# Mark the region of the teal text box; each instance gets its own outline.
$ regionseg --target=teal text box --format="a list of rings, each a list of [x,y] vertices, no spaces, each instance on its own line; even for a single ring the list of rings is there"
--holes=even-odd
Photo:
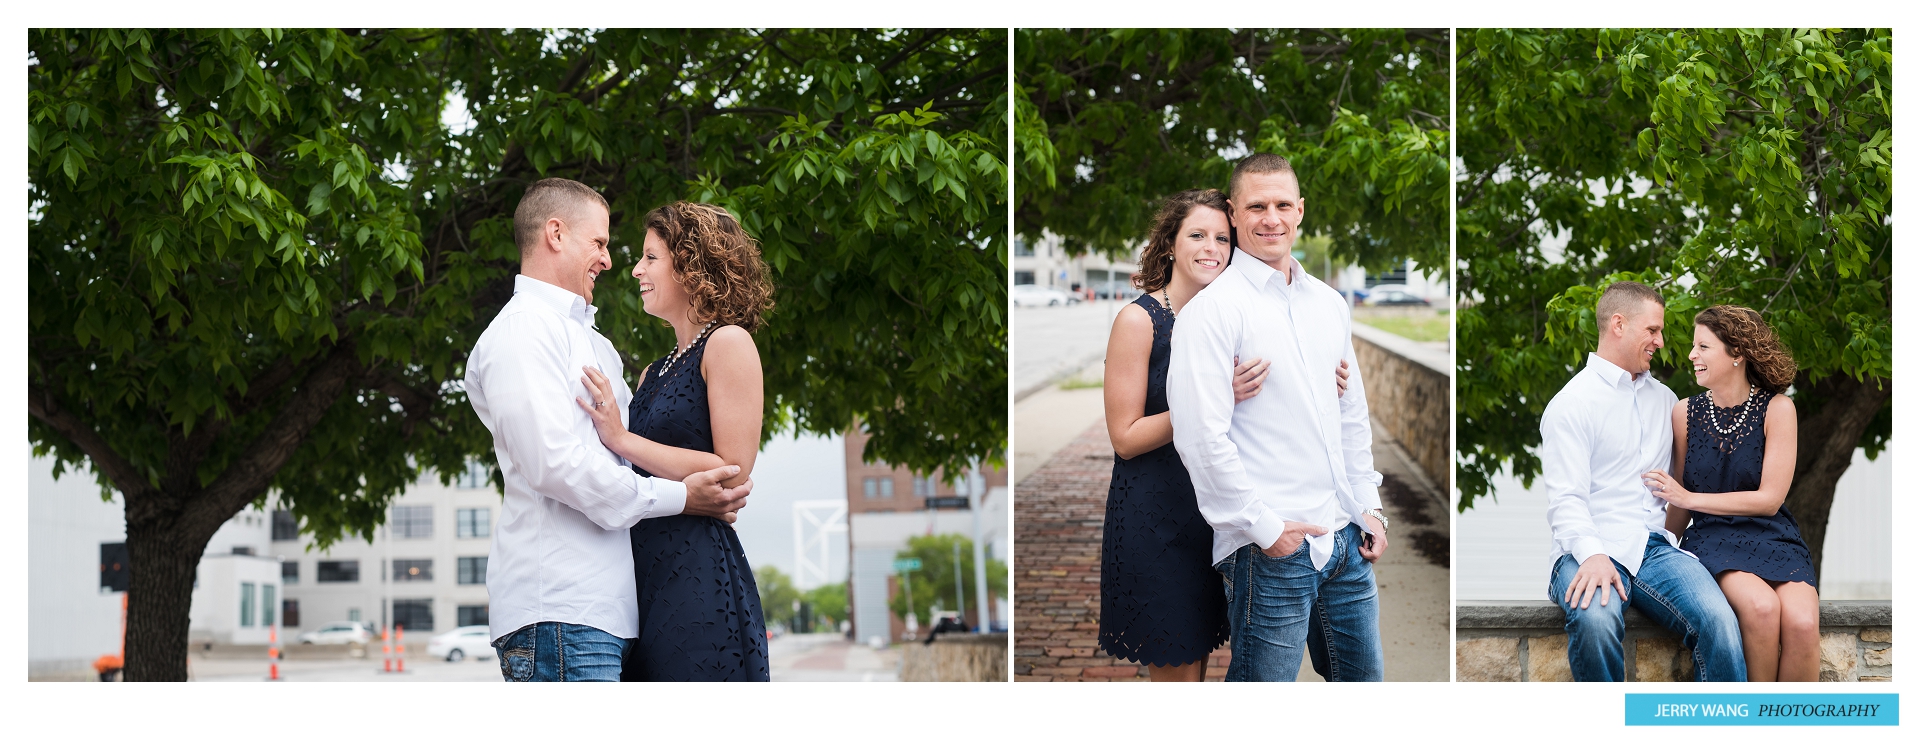
[[[1898,726],[1898,693],[1849,694],[1727,693],[1664,693],[1660,694],[1626,694],[1625,699],[1625,724],[1631,726]]]

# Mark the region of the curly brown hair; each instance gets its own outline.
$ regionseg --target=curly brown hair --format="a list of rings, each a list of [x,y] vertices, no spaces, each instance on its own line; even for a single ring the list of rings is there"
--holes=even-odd
[[[1134,286],[1144,292],[1150,293],[1164,288],[1171,281],[1173,247],[1182,223],[1195,207],[1206,207],[1228,214],[1227,196],[1218,190],[1209,188],[1188,190],[1173,195],[1163,201],[1148,233],[1148,242],[1141,252],[1138,273],[1131,278]]]
[[[1715,305],[1699,312],[1694,319],[1695,325],[1707,328],[1724,343],[1727,353],[1737,358],[1747,360],[1745,374],[1750,383],[1774,393],[1784,392],[1794,381],[1797,369],[1795,360],[1760,314],[1752,309],[1731,305]]]
[[[723,208],[709,204],[680,201],[651,210],[644,218],[645,229],[659,236],[666,245],[682,287],[688,292],[692,305],[692,318],[697,324],[712,321],[722,325],[737,325],[751,332],[761,324],[764,314],[773,308],[773,288],[756,240],[745,232],[736,218]]]

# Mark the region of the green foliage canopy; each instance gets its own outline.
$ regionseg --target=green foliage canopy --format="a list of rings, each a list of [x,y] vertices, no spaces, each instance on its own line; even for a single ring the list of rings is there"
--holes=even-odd
[[[1070,251],[1126,255],[1145,234],[1159,198],[1196,186],[1226,189],[1233,162],[1250,151],[1286,155],[1296,166],[1307,202],[1306,233],[1331,236],[1341,257],[1375,268],[1410,258],[1428,273],[1444,273],[1448,262],[1448,181],[1449,31],[1439,30],[1082,30],[1021,29],[1016,37],[1017,232],[1035,240],[1046,230],[1063,236]]]
[[[1597,341],[1593,306],[1606,283],[1632,278],[1659,287],[1667,299],[1666,346],[1654,360],[1654,372],[1684,397],[1697,392],[1686,357],[1696,311],[1726,302],[1759,309],[1792,351],[1801,371],[1793,393],[1801,418],[1799,473],[1789,501],[1817,554],[1833,482],[1858,446],[1877,453],[1891,432],[1891,34],[1881,30],[1477,31],[1464,35],[1459,46],[1460,175],[1458,213],[1460,510],[1470,508],[1504,464],[1529,485],[1538,472],[1539,417],[1546,403],[1582,365]]]
[[[972,541],[962,534],[940,534],[910,537],[905,548],[896,554],[896,558],[919,558],[923,567],[904,579],[911,582],[913,612],[924,629],[931,625],[930,614],[935,609],[956,610],[958,606],[955,593],[956,572],[955,545],[959,547],[960,587],[964,593],[967,609],[961,614],[971,625],[977,619],[976,586]],[[986,564],[987,576],[987,589],[991,595],[1004,599],[1007,593],[1007,564],[1002,560],[989,558]],[[908,611],[908,588],[900,587],[889,601],[889,606],[894,614],[904,619]]]

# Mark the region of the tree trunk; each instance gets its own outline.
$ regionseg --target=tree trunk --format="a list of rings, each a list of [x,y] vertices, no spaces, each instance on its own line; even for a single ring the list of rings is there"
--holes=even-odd
[[[1803,383],[1794,398],[1799,417],[1797,461],[1794,479],[1785,502],[1797,521],[1804,540],[1810,551],[1815,572],[1820,574],[1823,563],[1823,547],[1837,482],[1850,465],[1863,433],[1891,396],[1891,379],[1870,378],[1863,383],[1842,374],[1835,374],[1812,383]]]
[[[176,516],[135,517],[128,516],[127,541],[130,564],[124,678],[128,681],[184,681],[188,679],[187,665],[189,620],[197,567],[213,531],[199,532]]]

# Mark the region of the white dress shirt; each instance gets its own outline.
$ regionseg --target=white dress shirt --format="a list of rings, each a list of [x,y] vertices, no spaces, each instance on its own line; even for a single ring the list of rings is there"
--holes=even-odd
[[[1213,283],[1182,307],[1173,330],[1167,389],[1176,449],[1194,483],[1199,510],[1214,530],[1213,559],[1217,563],[1247,543],[1271,547],[1291,520],[1327,527],[1328,534],[1307,538],[1315,568],[1323,568],[1331,557],[1333,534],[1378,506],[1380,475],[1373,470],[1370,425],[1363,382],[1351,343],[1350,310],[1344,297],[1289,261],[1292,279],[1238,249],[1228,267]],[[1235,356],[1245,361],[1265,358],[1272,363],[1260,394],[1236,405],[1231,388]],[[1344,358],[1351,372],[1346,395],[1339,396],[1333,374]]]
[[[581,381],[586,366],[594,366],[612,380],[617,407],[624,409],[632,396],[622,380],[622,363],[612,344],[592,327],[595,309],[573,292],[521,274],[515,278],[515,294],[480,337],[467,363],[464,386],[474,409],[491,433],[505,485],[502,513],[491,542],[487,576],[492,639],[498,639],[531,624],[550,621],[590,626],[624,639],[638,636],[638,608],[629,530],[640,519],[679,514],[685,506],[686,490],[681,483],[638,475],[600,441],[589,416],[573,398],[592,399]]]
[[[1586,367],[1572,378],[1548,404],[1542,416],[1539,453],[1553,539],[1549,567],[1566,553],[1582,564],[1594,554],[1605,553],[1633,574],[1638,574],[1650,532],[1660,534],[1677,547],[1677,540],[1665,527],[1665,503],[1651,493],[1640,475],[1653,470],[1669,471],[1673,440],[1671,411],[1678,398],[1647,371],[1634,375],[1591,352]]]

